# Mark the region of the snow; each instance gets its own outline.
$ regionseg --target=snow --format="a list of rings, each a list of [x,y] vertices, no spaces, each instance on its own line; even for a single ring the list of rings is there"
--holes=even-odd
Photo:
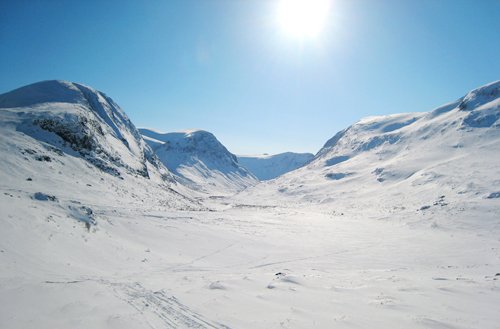
[[[238,156],[238,162],[249,170],[260,180],[268,180],[273,179],[283,174],[301,167],[311,160],[315,156],[310,153],[300,153],[287,152],[273,155],[262,155],[248,156],[242,155]]]
[[[18,103],[8,100],[9,108],[0,108],[0,313],[0,328],[395,328],[498,328],[500,296],[500,167],[500,121],[477,119],[499,115],[498,82],[470,93],[476,95],[470,104],[464,98],[428,113],[414,113],[364,119],[332,138],[307,165],[233,195],[203,194],[185,186],[164,165],[146,159],[147,177],[132,170],[148,151],[140,135],[136,142],[143,154],[121,146],[113,127],[82,100],[39,103],[29,92]],[[116,176],[98,167],[52,132],[33,126],[33,120],[44,118],[67,119],[71,127],[76,115],[94,120],[111,136],[91,135],[108,152],[123,155],[124,161],[102,160],[120,174]],[[115,124],[122,136],[133,136],[133,126]],[[99,128],[70,129],[84,137]],[[176,136],[183,147],[189,145],[186,134]],[[211,153],[215,142],[201,134]],[[470,124],[470,115],[485,124]]]

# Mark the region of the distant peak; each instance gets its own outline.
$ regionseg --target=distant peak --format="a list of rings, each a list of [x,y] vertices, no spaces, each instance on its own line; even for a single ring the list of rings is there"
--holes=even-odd
[[[178,133],[182,133],[186,135],[186,137],[195,136],[213,136],[215,139],[215,136],[211,133],[207,131],[199,129],[190,129],[188,130],[181,131]]]
[[[157,141],[164,142],[180,141],[183,140],[187,141],[190,140],[207,140],[213,141],[219,143],[216,137],[211,133],[207,131],[199,129],[192,129],[174,132],[170,132],[166,133],[153,129],[145,128],[139,128],[140,133],[148,138],[153,139]]]
[[[180,132],[187,134],[204,133],[208,133],[207,131],[199,129],[189,129],[180,131]]]
[[[266,159],[284,157],[290,156],[291,157],[311,157],[315,156],[311,153],[303,153],[293,152],[287,151],[289,152],[285,152],[273,154],[266,153],[258,154],[250,154],[238,155],[239,158],[249,158],[262,159]]]

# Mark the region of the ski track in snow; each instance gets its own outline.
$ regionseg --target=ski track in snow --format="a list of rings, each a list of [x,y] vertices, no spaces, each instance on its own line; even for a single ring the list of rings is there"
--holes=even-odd
[[[160,328],[196,328],[200,329],[209,328],[229,328],[221,324],[216,323],[206,319],[201,315],[193,311],[187,306],[183,304],[174,296],[169,294],[163,290],[154,291],[146,289],[138,282],[127,283],[123,282],[118,283],[104,279],[94,278],[85,278],[87,279],[59,281],[45,281],[46,284],[55,284],[62,285],[75,284],[87,282],[94,282],[104,286],[110,289],[115,297],[125,302],[140,314],[149,328],[155,329]]]
[[[148,323],[149,327],[154,329],[159,328],[228,328],[220,324],[214,323],[207,320],[201,315],[193,311],[188,307],[180,302],[178,299],[162,290],[158,291],[153,291],[145,289],[140,283],[136,282],[131,284],[113,283],[104,282],[108,285],[114,288],[113,289],[117,297],[121,298],[139,312],[144,318],[148,319]],[[155,317],[162,321],[159,327],[152,323],[151,317]]]

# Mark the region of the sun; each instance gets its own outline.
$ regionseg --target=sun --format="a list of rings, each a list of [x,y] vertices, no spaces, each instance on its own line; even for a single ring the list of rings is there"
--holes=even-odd
[[[278,22],[285,33],[293,37],[301,38],[310,37],[316,37],[324,27],[327,19],[330,8],[330,0],[280,0],[278,7]]]

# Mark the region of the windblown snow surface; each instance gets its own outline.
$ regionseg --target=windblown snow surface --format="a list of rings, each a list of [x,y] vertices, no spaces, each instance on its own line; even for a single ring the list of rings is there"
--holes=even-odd
[[[414,113],[364,119],[331,138],[308,165],[230,197],[194,199],[197,194],[167,178],[170,174],[142,157],[147,150],[140,138],[134,139],[139,148],[121,146],[109,123],[82,99],[67,101],[46,98],[46,92],[37,94],[28,89],[15,96],[22,102],[16,104],[7,93],[0,96],[0,123],[0,202],[1,210],[0,257],[0,328],[383,328],[499,328],[500,318],[500,135],[499,82],[478,88],[459,100],[428,113]],[[41,117],[73,121],[75,112],[96,121],[107,133],[99,137],[106,154],[118,153],[122,162],[111,161],[107,155],[89,153],[49,130],[34,122]],[[88,159],[98,158],[119,172],[98,167]],[[88,123],[76,123],[71,132],[90,129]],[[64,83],[71,91],[79,85]],[[149,177],[141,173],[145,163]]]
[[[184,132],[160,133],[150,129],[140,128],[141,133],[147,142],[153,149],[160,160],[168,169],[180,177],[185,185],[197,190],[213,194],[233,194],[258,183],[257,178],[246,169],[239,164],[236,156],[228,151],[217,139],[212,133],[201,130],[193,130]]]
[[[243,155],[238,156],[238,160],[240,164],[249,170],[260,180],[268,180],[273,179],[281,175],[304,166],[307,163],[314,158],[314,155],[310,153],[300,153],[287,152],[273,155],[262,154],[264,155],[247,156]]]

